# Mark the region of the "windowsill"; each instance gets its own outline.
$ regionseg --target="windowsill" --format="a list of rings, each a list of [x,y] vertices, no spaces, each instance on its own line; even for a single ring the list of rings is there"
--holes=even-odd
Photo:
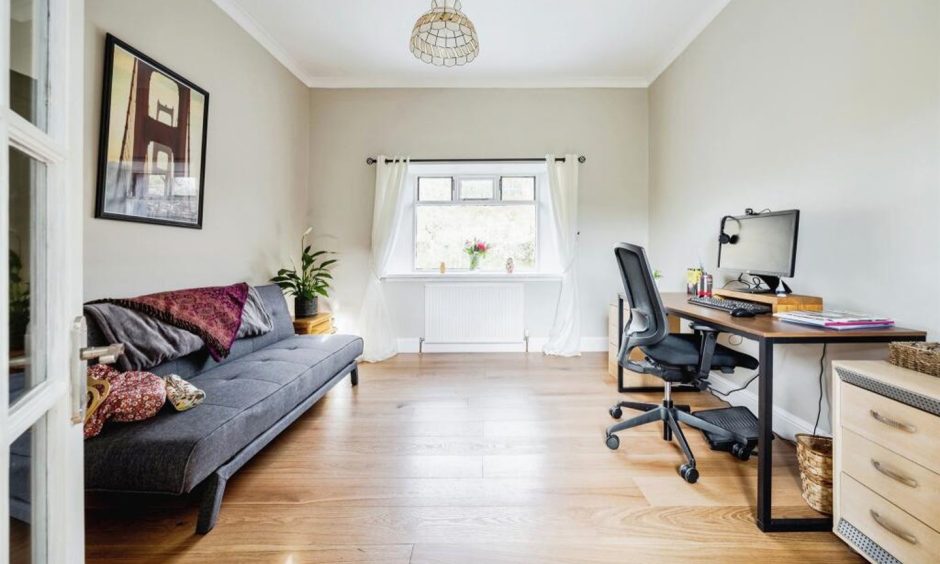
[[[562,280],[562,275],[554,273],[514,273],[510,274],[499,272],[448,272],[443,274],[431,272],[422,272],[418,273],[402,273],[386,275],[383,280],[391,282],[431,282],[435,281],[458,282],[550,282]]]

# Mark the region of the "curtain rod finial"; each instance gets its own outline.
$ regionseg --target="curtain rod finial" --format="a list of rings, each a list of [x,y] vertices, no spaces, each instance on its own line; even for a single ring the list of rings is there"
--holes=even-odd
[[[376,159],[372,157],[368,157],[366,160],[366,164],[368,165],[372,165],[376,163]]]

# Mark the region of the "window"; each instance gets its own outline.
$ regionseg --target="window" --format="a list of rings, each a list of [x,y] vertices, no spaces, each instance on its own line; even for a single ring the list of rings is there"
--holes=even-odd
[[[504,272],[507,259],[512,258],[517,272],[533,272],[538,270],[539,211],[538,204],[538,176],[520,175],[455,174],[450,176],[417,175],[416,182],[414,225],[414,271],[438,270],[441,263],[445,263],[448,271],[469,270],[470,258],[463,250],[467,242],[475,239],[486,242],[491,249],[480,262],[479,271]]]

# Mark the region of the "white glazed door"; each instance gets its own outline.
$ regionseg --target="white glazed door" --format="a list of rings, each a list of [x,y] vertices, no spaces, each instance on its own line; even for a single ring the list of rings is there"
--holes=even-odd
[[[9,256],[0,261],[0,408],[0,562],[81,562],[84,558],[82,420],[85,397],[83,364],[79,362],[77,349],[84,344],[77,317],[81,314],[82,196],[83,0],[0,0],[0,249]]]

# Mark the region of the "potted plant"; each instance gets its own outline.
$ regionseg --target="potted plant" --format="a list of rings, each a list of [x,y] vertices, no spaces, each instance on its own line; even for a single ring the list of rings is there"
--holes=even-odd
[[[306,244],[306,238],[311,232],[313,228],[308,228],[301,237],[301,267],[298,271],[296,264],[291,261],[293,268],[281,270],[270,280],[295,298],[295,317],[302,317],[312,316],[318,314],[318,296],[329,297],[330,284],[332,277],[329,271],[337,261],[336,259],[323,260],[333,252],[320,250],[312,253],[311,246]]]
[[[473,271],[479,267],[480,260],[485,257],[490,248],[490,246],[485,242],[475,238],[471,241],[466,241],[464,251],[470,257],[470,270]]]

